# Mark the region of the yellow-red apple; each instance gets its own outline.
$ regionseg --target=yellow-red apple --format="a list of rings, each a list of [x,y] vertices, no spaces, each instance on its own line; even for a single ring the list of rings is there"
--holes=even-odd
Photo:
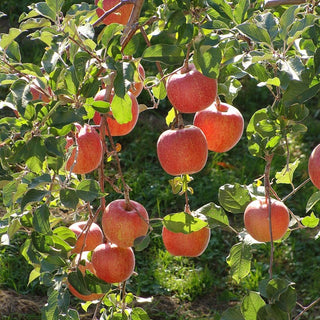
[[[210,238],[211,231],[207,226],[197,231],[192,232],[188,234],[180,233],[176,233],[169,230],[165,227],[163,227],[162,232],[162,236],[163,242],[167,251],[174,256],[178,256],[195,257],[200,255],[204,252],[208,245]]]
[[[207,140],[209,150],[216,152],[225,152],[233,148],[239,141],[242,135],[244,127],[244,120],[242,114],[233,106],[226,103],[217,104],[215,101],[211,106],[203,110],[199,111],[195,114],[193,124],[201,129],[205,135]]]
[[[139,203],[132,200],[128,203],[123,199],[119,199],[113,201],[108,204],[103,214],[101,223],[104,234],[109,241],[120,247],[132,247],[136,238],[146,235],[149,227],[149,218],[148,213],[144,207]]]
[[[132,248],[130,247],[123,248],[111,243],[105,243],[101,244],[95,248],[92,254],[92,263],[96,272],[97,277],[109,283],[119,283],[124,281],[128,279],[132,274],[134,270],[135,264],[135,257]]]
[[[118,23],[124,25],[126,25],[130,17],[132,9],[133,9],[133,4],[126,4],[124,5],[123,5],[118,9],[104,18],[102,22],[106,25],[108,25],[112,23]],[[107,11],[111,9],[120,3],[120,0],[103,0],[103,10],[102,8],[98,8],[97,7],[96,12],[99,18],[100,17]],[[97,5],[99,1],[100,0],[95,0],[95,4]]]
[[[267,242],[271,241],[270,225],[269,212],[269,201],[265,197],[261,197],[249,203],[245,210],[244,215],[244,224],[247,231],[254,239],[260,242]],[[278,240],[282,238],[288,230],[290,219],[288,208],[284,204],[283,202],[273,199],[271,199],[271,222],[272,240]]]
[[[68,282],[68,287],[70,292],[76,297],[84,301],[92,301],[101,299],[104,295],[104,293],[92,293],[88,295],[84,295],[80,293]],[[84,264],[79,264],[78,268],[84,276],[87,269],[95,275],[95,270],[91,261],[88,260],[88,251],[82,253],[81,258],[84,262]],[[77,255],[75,259],[76,264],[80,257],[80,255]]]
[[[103,243],[103,233],[99,225],[93,222],[90,226],[90,228],[87,228],[89,221],[78,221],[69,226],[69,229],[74,232],[77,238],[75,246],[73,250],[72,249],[72,253],[79,253],[82,251],[91,251],[95,249],[99,244]]]
[[[119,124],[112,116],[112,111],[108,112],[107,121],[111,136],[122,136],[126,135],[132,131],[136,124],[138,119],[139,113],[139,106],[136,97],[129,91],[128,93],[131,99],[132,103],[131,109],[132,113],[132,118],[128,123]],[[101,100],[105,100],[106,89],[102,89],[95,96],[94,100],[98,101]],[[93,120],[96,125],[99,125],[101,121],[101,113],[95,112]],[[113,98],[113,94],[110,94],[110,104]],[[105,134],[109,135],[108,134],[107,129]]]
[[[70,171],[72,168],[72,172],[78,174],[85,174],[90,172],[96,169],[99,165],[102,159],[103,155],[103,148],[101,140],[99,135],[97,131],[89,125],[85,123],[82,128],[80,124],[76,123],[76,129],[75,138],[67,136],[66,141],[67,139],[66,149],[71,153],[66,163],[66,170]]]
[[[314,185],[316,187],[319,189],[320,189],[320,144],[319,144],[312,150],[308,163],[308,171],[311,181]]]
[[[200,72],[196,68],[193,64],[189,63],[187,68],[183,67],[179,70],[168,77],[166,86],[168,98],[174,108],[182,113],[194,113],[204,109],[211,105],[215,101],[217,94],[217,80],[205,76]]]
[[[175,176],[185,174],[191,174],[196,173],[202,170],[206,163],[208,154],[207,142],[204,134],[198,127],[190,125],[183,128],[175,129],[170,129],[163,132],[158,139],[157,146],[157,153],[159,161],[163,169],[169,174]]]

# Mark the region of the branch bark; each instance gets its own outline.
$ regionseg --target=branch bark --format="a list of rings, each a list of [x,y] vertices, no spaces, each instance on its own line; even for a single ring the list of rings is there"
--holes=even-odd
[[[307,2],[306,0],[266,0],[265,3],[265,8],[269,8],[278,6],[283,5],[303,4]]]

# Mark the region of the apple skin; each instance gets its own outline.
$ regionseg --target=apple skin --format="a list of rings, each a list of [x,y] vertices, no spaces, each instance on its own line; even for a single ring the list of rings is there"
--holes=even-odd
[[[191,174],[196,173],[202,170],[206,163],[208,154],[207,142],[205,136],[201,130],[197,127],[190,125],[180,129],[170,129],[163,132],[158,139],[157,144],[157,153],[159,161],[163,169],[169,174],[175,176],[186,174]]]
[[[200,72],[196,68],[191,62],[188,66],[188,72],[183,68],[175,73],[174,73],[168,77],[166,86],[168,98],[174,108],[182,113],[194,113],[204,109],[211,105],[215,101],[217,94],[217,87],[218,85],[217,80],[205,76]]]
[[[225,152],[233,148],[239,141],[243,133],[244,127],[244,120],[242,114],[233,106],[226,103],[220,103],[219,107],[215,102],[207,108],[198,112],[195,114],[193,124],[201,129],[205,135],[207,140],[209,150],[220,153]]]
[[[135,264],[135,257],[133,251],[131,247],[121,248],[114,244],[108,243],[104,243],[96,247],[93,252],[91,261],[98,277],[108,283],[119,283],[124,281],[128,279],[132,274],[134,270]]]
[[[110,14],[105,18],[104,18],[102,22],[106,25],[108,25],[112,23],[118,23],[124,25],[126,25],[130,17],[132,9],[133,9],[133,4],[126,4],[124,5],[114,12]],[[111,9],[116,5],[120,3],[120,0],[104,0],[103,3],[103,9],[99,8],[95,9],[97,14],[99,18],[100,17],[107,11]],[[95,5],[97,5],[99,0],[95,0]]]
[[[132,131],[136,124],[139,116],[139,106],[135,96],[129,91],[128,93],[132,101],[131,112],[132,110],[132,120],[126,123],[120,124],[114,119],[110,117],[107,117],[107,121],[111,135],[112,136],[123,136],[128,134]],[[96,95],[94,99],[96,101],[103,100],[101,101],[105,100],[105,97],[106,89],[101,89]],[[96,111],[93,118],[94,124],[99,125],[101,121],[101,114],[97,112]],[[111,104],[113,98],[113,94],[111,94],[110,98],[110,102]],[[111,111],[107,113],[112,116],[112,111]],[[106,131],[106,135],[108,135],[107,129]]]
[[[30,85],[30,91],[32,95],[34,101],[35,100],[41,100],[45,103],[49,103],[50,102],[50,98],[49,97],[38,90],[35,85]],[[52,95],[52,92],[50,88],[48,88],[49,93]]]
[[[94,293],[87,295],[80,294],[68,281],[68,287],[70,292],[76,297],[84,301],[92,301],[101,299],[104,295],[104,293]],[[87,251],[82,253],[81,257],[85,262],[85,264],[79,264],[78,268],[84,276],[87,269],[95,275],[96,275],[96,273],[92,263],[87,258],[89,252]],[[80,255],[77,255],[75,261],[77,262],[79,259]]]
[[[206,227],[188,234],[180,233],[176,233],[169,230],[165,227],[163,227],[162,232],[162,238],[166,249],[171,255],[176,256],[195,257],[199,256],[204,252],[208,245],[210,238],[211,233],[210,228]]]
[[[319,189],[320,189],[320,144],[318,144],[312,151],[308,161],[308,170],[309,176],[313,185]]]
[[[128,207],[124,199],[120,199],[112,201],[108,204],[102,216],[101,224],[104,234],[109,241],[120,247],[132,247],[136,238],[146,235],[149,227],[149,215],[145,208],[138,202],[130,200],[130,206]]]
[[[96,169],[99,165],[102,159],[103,155],[103,146],[99,135],[97,131],[89,125],[85,123],[82,128],[81,125],[76,123],[76,130],[75,137],[77,148],[73,148],[71,154],[66,163],[66,170],[69,172],[75,161],[75,164],[72,169],[72,172],[76,174],[85,174],[90,172]],[[67,136],[66,141],[67,139],[66,149],[68,150],[74,143],[73,138]],[[77,157],[75,155],[78,148]]]
[[[142,91],[144,87],[145,71],[142,65],[139,62],[138,66],[137,75],[137,79],[135,79],[135,82],[134,82],[129,90],[135,97],[138,97]]]
[[[95,223],[92,223],[89,229],[85,232],[82,231],[87,227],[88,221],[78,221],[69,226],[69,229],[74,232],[77,237],[77,240],[74,248],[71,253],[80,253],[83,247],[83,251],[91,251],[95,249],[99,244],[103,243],[104,238],[103,233],[99,225]],[[86,240],[84,247],[83,246],[85,240]],[[85,237],[86,233],[87,234],[86,239]]]
[[[269,226],[269,204],[264,196],[257,199],[249,203],[245,210],[244,215],[244,224],[247,231],[254,239],[260,242],[267,242],[271,241]],[[282,238],[288,230],[290,219],[288,208],[280,201],[271,198],[271,212],[272,234],[273,240],[278,240]]]

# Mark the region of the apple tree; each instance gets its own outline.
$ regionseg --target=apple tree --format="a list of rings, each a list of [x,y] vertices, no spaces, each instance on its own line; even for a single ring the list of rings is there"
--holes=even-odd
[[[129,134],[137,122],[138,114],[165,105],[167,132],[159,132],[158,149],[159,165],[173,177],[170,181],[174,194],[185,196],[185,206],[180,211],[162,217],[163,240],[168,251],[173,255],[198,256],[207,248],[212,228],[228,229],[239,240],[231,249],[225,264],[236,284],[250,273],[253,251],[264,241],[270,243],[269,278],[261,280],[258,292],[249,292],[238,305],[224,311],[220,319],[287,319],[294,316],[296,320],[318,300],[306,307],[297,307],[297,293],[291,280],[273,275],[275,241],[280,242],[293,235],[296,228],[315,228],[319,220],[311,210],[320,198],[318,190],[307,201],[305,215],[296,215],[293,208],[286,207],[286,201],[310,182],[310,177],[297,181],[293,178],[300,161],[292,154],[291,143],[307,132],[306,120],[320,89],[319,9],[317,1],[270,0],[266,2],[243,0],[147,0],[98,1],[73,5],[66,11],[62,11],[64,0],[47,0],[29,5],[29,10],[20,16],[19,25],[0,35],[0,85],[7,93],[0,106],[11,111],[0,120],[0,145],[2,201],[6,211],[1,221],[1,243],[8,243],[19,230],[29,235],[20,252],[34,268],[29,277],[29,283],[37,279],[48,288],[48,301],[42,311],[42,319],[79,319],[79,313],[70,307],[70,292],[88,302],[82,308],[96,303],[95,319],[149,319],[146,311],[133,305],[134,295],[125,289],[134,269],[134,251],[146,249],[158,222],[148,216],[147,209],[130,198],[131,189],[125,180],[119,154],[122,148],[113,137]],[[217,189],[219,203],[209,203],[199,208],[190,208],[188,196],[193,191],[189,183],[206,164],[208,152],[225,152],[234,147],[242,135],[246,136],[249,154],[265,160],[265,170],[249,186],[230,182]],[[253,79],[259,87],[266,87],[270,93],[271,104],[261,101],[261,107],[245,122],[241,114],[232,104],[242,88],[243,78]],[[43,43],[46,47],[39,63],[23,62],[19,39],[24,36]],[[107,183],[122,202],[121,213],[106,217],[110,203],[106,189]],[[230,225],[229,216],[246,213],[248,217],[241,226]],[[317,187],[319,155],[314,155],[309,172],[315,172],[312,181]],[[94,225],[103,230],[103,238],[97,244],[90,237]],[[148,92],[150,102],[137,106],[142,88]],[[120,224],[118,233],[114,230],[121,219],[128,223],[131,210],[136,217],[127,228]],[[277,168],[273,161],[276,156],[285,159],[285,167]],[[68,226],[82,220],[82,228],[78,233]],[[279,194],[278,185],[288,185],[287,194]],[[186,123],[187,114],[195,113],[194,124]],[[117,278],[104,273],[107,268],[118,271]],[[139,227],[143,228],[140,233],[128,234]],[[253,233],[260,227],[261,239]],[[284,215],[279,216],[277,207],[284,209]],[[111,162],[117,171],[107,170]],[[285,231],[278,232],[281,223]],[[106,260],[110,264],[101,269]],[[259,215],[258,224],[253,218]]]

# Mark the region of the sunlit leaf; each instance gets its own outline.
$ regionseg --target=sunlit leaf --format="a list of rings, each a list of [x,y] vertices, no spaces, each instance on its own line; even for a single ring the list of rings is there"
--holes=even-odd
[[[180,212],[180,213],[169,214],[163,218],[163,223],[166,228],[171,231],[177,233],[182,233],[187,234],[192,232],[197,231],[208,225],[207,222],[204,221],[198,218],[196,218],[189,214],[184,212]]]
[[[208,223],[210,228],[212,228],[216,226],[229,226],[229,221],[228,217],[222,207],[219,206],[213,203],[209,203],[196,210],[196,213],[198,213],[207,217]]]
[[[132,119],[132,110],[131,105],[132,107],[132,101],[129,95],[127,94],[122,98],[116,95],[113,98],[111,104],[112,113],[114,117],[119,124],[129,123]]]
[[[159,61],[169,65],[173,64],[182,64],[184,59],[184,54],[183,49],[175,45],[161,44],[157,44],[149,47],[145,49],[143,53],[142,58],[148,61],[155,62]]]
[[[259,310],[266,305],[265,301],[262,298],[257,292],[250,291],[244,298],[241,305],[241,311],[243,315],[246,320],[266,320],[260,315],[259,314]]]
[[[306,216],[302,218],[301,223],[306,227],[310,228],[314,228],[318,226],[319,222],[319,218],[317,218],[313,212],[309,215],[311,216]]]
[[[241,242],[232,246],[232,247],[229,254],[226,259],[227,263],[231,269],[230,272],[233,279],[238,283],[250,273],[251,267],[251,263],[252,255],[251,251],[250,246],[242,242]]]
[[[293,179],[293,175],[300,162],[297,158],[293,163],[290,163],[283,168],[281,172],[277,172],[275,176],[277,185],[278,184],[282,183],[285,184],[292,184]]]
[[[306,212],[310,211],[316,204],[320,199],[320,191],[316,191],[318,192],[313,193],[308,200],[306,207]]]
[[[34,211],[33,218],[33,225],[35,230],[40,233],[45,234],[49,233],[51,231],[49,219],[50,215],[50,212],[47,206],[46,205],[42,205]]]

